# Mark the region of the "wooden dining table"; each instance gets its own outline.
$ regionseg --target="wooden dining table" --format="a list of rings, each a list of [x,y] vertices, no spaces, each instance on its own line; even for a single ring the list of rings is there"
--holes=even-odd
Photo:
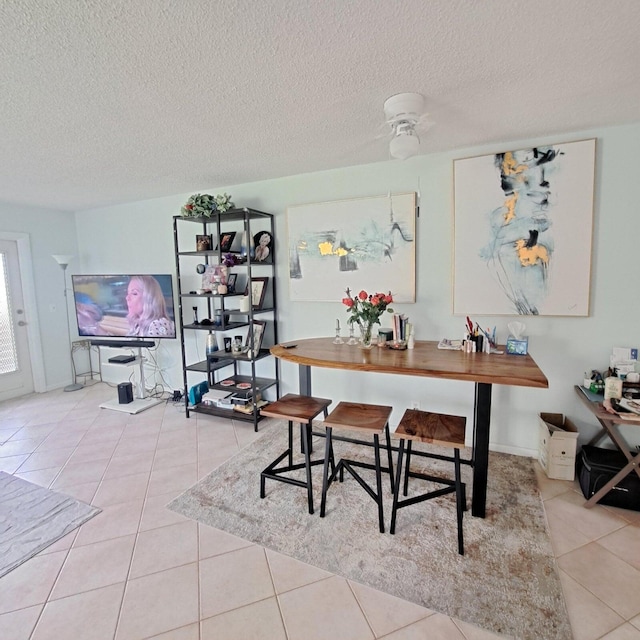
[[[493,384],[540,388],[548,388],[548,380],[530,355],[508,355],[505,348],[501,354],[471,353],[455,350],[438,349],[438,341],[416,341],[413,349],[398,350],[376,346],[366,349],[351,345],[334,343],[334,338],[322,337],[297,340],[272,346],[270,350],[272,355],[279,359],[297,364],[299,369],[299,390],[302,395],[312,395],[311,384],[311,368],[316,367],[353,371],[370,372],[472,382],[475,386],[472,455],[470,462],[473,470],[472,491],[472,515],[485,518],[488,469],[489,440],[491,416],[492,388]],[[384,387],[380,386],[379,396],[384,396]]]

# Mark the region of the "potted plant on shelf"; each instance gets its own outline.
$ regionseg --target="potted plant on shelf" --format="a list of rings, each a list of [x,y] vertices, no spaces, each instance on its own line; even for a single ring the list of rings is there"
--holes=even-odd
[[[212,213],[216,211],[223,213],[231,209],[235,206],[231,200],[231,196],[225,193],[220,195],[213,196],[209,194],[201,194],[197,193],[189,197],[186,203],[181,207],[181,215],[184,217],[211,217]]]

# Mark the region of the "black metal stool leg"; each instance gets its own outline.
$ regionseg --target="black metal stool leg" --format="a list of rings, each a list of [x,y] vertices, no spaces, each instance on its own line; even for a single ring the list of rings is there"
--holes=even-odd
[[[291,466],[293,465],[293,422],[288,420],[288,465]]]
[[[302,434],[302,441],[304,452],[307,482],[308,504],[309,514],[314,514],[313,499],[312,479],[311,472],[310,447],[310,425],[303,425]]]
[[[460,451],[457,448],[454,450],[455,468],[456,496],[458,535],[458,550],[460,555],[464,555],[463,528],[463,486],[461,482]]]
[[[384,521],[382,491],[381,463],[380,462],[380,447],[378,434],[374,434],[374,446],[375,458],[376,478],[377,498],[379,521],[379,528],[381,533],[385,532]]]
[[[394,494],[394,477],[392,455],[392,451],[390,435],[389,427],[388,422],[385,427],[386,445],[388,457],[388,465],[390,481],[390,485],[391,493]]]
[[[333,460],[332,435],[332,428],[327,426],[326,431],[325,453],[323,471],[323,481],[320,516],[321,518],[325,516],[326,501],[329,477],[329,460]],[[335,475],[335,466],[332,474]]]
[[[406,455],[404,480],[403,493],[404,496],[407,496],[408,492],[408,487],[410,464],[412,448],[412,441],[408,439],[407,444]]]
[[[402,438],[399,443],[398,457],[397,464],[395,485],[395,489],[393,497],[392,513],[390,527],[390,533],[395,535],[396,516],[400,490],[404,449],[405,442]]]

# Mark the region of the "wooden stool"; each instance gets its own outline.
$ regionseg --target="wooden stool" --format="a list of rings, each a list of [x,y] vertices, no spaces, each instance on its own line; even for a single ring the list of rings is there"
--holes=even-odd
[[[381,471],[389,472],[392,493],[394,488],[393,466],[388,421],[393,407],[386,406],[340,402],[337,406],[324,421],[326,432],[323,485],[320,518],[325,516],[327,490],[339,472],[339,482],[343,482],[345,468],[376,503],[378,507],[379,524],[380,532],[384,534],[384,524]],[[336,467],[334,463],[332,432],[334,427],[373,435],[375,464],[346,459],[341,459]],[[375,470],[376,474],[376,487],[375,491],[367,484],[353,467],[357,467]],[[381,468],[379,436],[383,431],[386,436],[386,446],[388,454],[388,468]],[[329,464],[333,465],[333,472],[329,474]]]
[[[324,464],[323,460],[311,461],[310,457],[311,447],[311,428],[313,419],[322,412],[327,417],[327,408],[333,400],[292,394],[288,394],[262,409],[260,415],[288,420],[288,448],[261,472],[260,487],[260,497],[265,498],[265,482],[266,478],[306,488],[308,496],[308,507],[310,515],[314,513],[311,467],[317,465]],[[301,439],[304,456],[304,463],[293,464],[293,422],[300,424]],[[293,478],[281,476],[282,474],[306,467],[306,482]],[[277,467],[286,457],[288,462],[285,466]]]
[[[458,552],[464,556],[463,532],[462,523],[464,507],[466,501],[465,486],[461,481],[460,464],[460,449],[465,443],[466,418],[410,409],[406,412],[392,437],[400,439],[390,530],[391,535],[395,533],[397,509],[455,492],[456,498],[458,534]],[[413,440],[445,446],[454,447],[454,458],[455,480],[410,471],[411,445]],[[409,476],[445,485],[446,487],[399,501],[400,484],[403,467],[403,461],[405,442],[407,442],[407,449],[403,495],[407,496]],[[429,457],[446,458],[429,454],[420,454]]]

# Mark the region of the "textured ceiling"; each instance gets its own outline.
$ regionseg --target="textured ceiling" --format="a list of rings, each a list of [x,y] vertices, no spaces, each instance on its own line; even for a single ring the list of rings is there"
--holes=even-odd
[[[640,2],[636,0],[483,0],[314,0],[7,0],[0,3],[0,200],[67,210],[74,210],[389,159],[387,140],[379,137],[384,119],[382,104],[391,94],[407,91],[423,93],[433,126],[422,139],[421,154],[640,121]]]

